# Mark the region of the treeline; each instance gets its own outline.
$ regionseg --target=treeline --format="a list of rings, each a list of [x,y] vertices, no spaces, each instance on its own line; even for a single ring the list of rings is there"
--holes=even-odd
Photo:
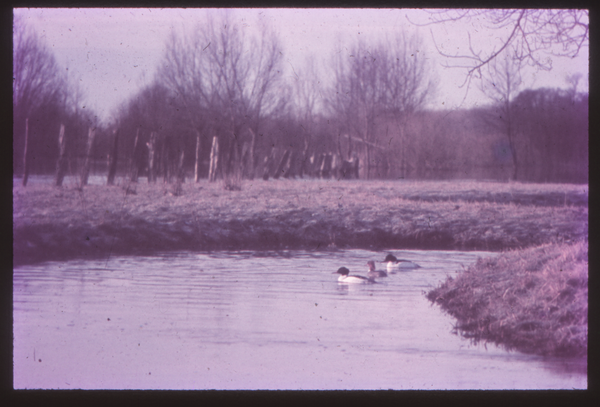
[[[518,175],[518,181],[588,183],[588,95],[560,89],[523,90],[510,102],[512,142],[507,141],[505,109],[495,105],[471,110],[435,111],[424,109],[436,86],[435,72],[419,51],[419,37],[402,34],[372,43],[358,42],[338,51],[327,68],[331,81],[323,81],[313,62],[290,79],[283,76],[283,51],[276,36],[266,26],[252,36],[227,13],[220,19],[208,20],[187,35],[172,35],[166,42],[164,58],[152,83],[122,105],[111,124],[102,127],[95,123],[93,113],[79,107],[80,92],[59,75],[42,80],[29,73],[59,72],[53,58],[32,32],[21,37],[34,39],[15,44],[14,71],[28,74],[16,82],[19,93],[14,99],[14,171],[23,175],[26,162],[31,173],[80,175],[94,162],[133,181],[146,176],[149,182],[183,182],[184,178],[213,180],[224,179],[227,187],[236,188],[242,178],[311,177],[413,179],[447,179],[462,178],[507,180]],[[43,59],[51,62],[44,70],[32,70]],[[45,58],[26,58],[37,52]],[[42,90],[35,94],[33,84]]]

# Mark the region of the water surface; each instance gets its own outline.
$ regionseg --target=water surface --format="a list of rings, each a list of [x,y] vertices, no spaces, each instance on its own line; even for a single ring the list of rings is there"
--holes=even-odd
[[[417,262],[424,268],[388,276],[380,285],[340,285],[332,273],[342,265],[359,274],[366,274],[366,260],[383,260],[385,254],[361,250],[317,253],[293,252],[178,253],[147,257],[117,257],[100,261],[48,262],[14,269],[14,388],[91,389],[564,389],[587,387],[586,362],[557,358],[546,358],[504,351],[490,344],[477,346],[451,333],[453,320],[425,298],[424,293],[480,257],[493,253],[444,251],[399,251],[394,254]]]

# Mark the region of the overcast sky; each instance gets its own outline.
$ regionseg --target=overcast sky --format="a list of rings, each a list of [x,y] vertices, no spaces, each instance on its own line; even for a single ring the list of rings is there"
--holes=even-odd
[[[164,50],[165,39],[173,29],[179,32],[193,27],[208,11],[200,9],[16,9],[14,14],[22,16],[43,38],[46,44],[52,48],[60,65],[68,71],[71,79],[79,81],[86,97],[85,103],[95,110],[101,120],[108,122],[114,110],[146,84],[151,82]],[[409,32],[418,31],[423,40],[421,51],[436,67],[439,89],[430,107],[451,109],[486,104],[489,100],[475,87],[471,87],[465,99],[466,87],[458,88],[465,80],[465,69],[443,68],[444,62],[451,62],[440,56],[433,44],[434,39],[438,46],[448,52],[465,53],[468,49],[468,32],[470,32],[475,46],[488,46],[497,42],[508,33],[488,30],[473,20],[468,25],[457,23],[418,27],[412,23],[428,23],[429,14],[421,10],[391,9],[237,9],[235,15],[250,31],[256,27],[259,20],[266,20],[278,34],[285,51],[286,75],[293,76],[293,69],[301,66],[310,54],[326,68],[338,40],[349,45],[360,37],[372,38],[403,29]],[[568,74],[579,73],[583,75],[579,90],[587,91],[589,69],[588,48],[584,48],[576,59],[554,58],[551,72],[529,70],[524,77],[523,88],[552,87],[567,87],[565,78]]]

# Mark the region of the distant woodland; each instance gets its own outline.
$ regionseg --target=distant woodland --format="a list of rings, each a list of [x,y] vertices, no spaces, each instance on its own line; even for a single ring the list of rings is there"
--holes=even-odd
[[[313,61],[291,79],[283,76],[283,51],[277,37],[266,27],[256,35],[247,35],[227,13],[221,20],[207,21],[185,36],[172,35],[166,42],[164,58],[150,84],[120,106],[111,123],[98,123],[92,110],[84,107],[82,90],[68,78],[50,50],[36,33],[16,19],[13,58],[13,167],[15,176],[34,174],[56,174],[58,185],[65,174],[86,177],[88,172],[106,172],[111,184],[116,173],[134,182],[146,177],[149,182],[196,181],[200,179],[261,179],[321,177],[376,179],[478,179],[578,183],[588,183],[588,94],[577,92],[577,78],[572,78],[572,89],[549,88],[520,89],[519,65],[507,57],[486,70],[487,79],[495,84],[487,106],[475,109],[436,111],[426,108],[439,85],[435,68],[412,50],[418,48],[419,37],[402,32],[379,42],[358,42],[348,45],[349,53],[338,52],[326,63],[329,80],[323,84]]]

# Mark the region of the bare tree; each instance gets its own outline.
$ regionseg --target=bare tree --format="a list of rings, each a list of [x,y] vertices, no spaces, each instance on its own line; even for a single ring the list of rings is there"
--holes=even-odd
[[[231,172],[234,157],[241,156],[242,137],[258,133],[260,118],[274,110],[278,104],[275,86],[281,77],[283,56],[281,47],[275,35],[264,25],[259,27],[259,36],[247,36],[242,24],[236,21],[233,14],[227,11],[220,15],[214,16],[220,11],[210,11],[202,25],[198,25],[189,35],[179,38],[174,33],[167,43],[167,49],[159,77],[165,84],[181,101],[188,113],[191,126],[199,133],[214,131],[219,136],[221,146],[220,153],[225,173]],[[250,157],[250,163],[255,163],[255,157]],[[254,151],[253,147],[247,151]]]
[[[429,11],[431,23],[420,25],[441,24],[459,22],[467,23],[474,20],[483,21],[485,26],[498,32],[501,41],[490,49],[486,48],[480,49],[474,47],[469,32],[469,54],[451,54],[437,50],[442,55],[457,60],[459,64],[446,66],[466,69],[467,73],[463,84],[470,83],[473,77],[481,73],[481,69],[493,61],[505,50],[510,46],[513,50],[513,58],[525,65],[533,66],[539,69],[548,70],[552,69],[552,61],[547,56],[557,56],[573,58],[577,56],[583,47],[589,46],[589,10],[581,9],[574,10],[556,9],[473,9],[469,10],[455,10]],[[502,36],[503,31],[508,34]]]
[[[14,26],[13,49],[13,106],[15,114],[21,118],[25,117],[35,109],[54,100],[61,92],[65,84],[64,78],[59,69],[54,56],[48,47],[44,45],[36,33],[19,18],[15,17]]]
[[[297,70],[294,70],[293,87],[293,103],[294,115],[300,126],[303,142],[303,152],[300,161],[299,175],[301,176],[308,171],[308,155],[313,143],[313,134],[315,130],[315,123],[317,112],[321,107],[322,97],[322,85],[320,81],[320,75],[316,60],[312,55],[307,58],[305,66]]]
[[[339,117],[351,137],[357,137],[362,140],[362,144],[366,152],[366,177],[370,176],[371,153],[373,148],[382,148],[377,145],[376,121],[387,116],[393,117],[398,123],[406,122],[406,117],[424,106],[427,98],[431,96],[434,86],[426,60],[419,50],[420,41],[417,35],[409,37],[402,33],[390,40],[377,42],[372,47],[363,41],[358,41],[348,50],[336,49],[332,66],[334,74],[334,83],[328,94],[328,104],[333,113]],[[399,132],[405,127],[399,126]]]
[[[47,131],[47,137],[58,135],[59,123],[53,123],[60,120],[59,116],[65,105],[65,77],[59,68],[49,47],[44,44],[41,39],[19,16],[15,16],[13,30],[13,134],[15,158],[24,155],[24,164],[28,163],[27,156],[33,151],[42,148],[32,137],[42,129],[47,130],[52,124],[56,124],[56,132]],[[27,118],[30,118],[28,126],[29,139],[25,150],[25,131]],[[50,145],[54,146],[56,142],[54,139]],[[15,166],[21,161],[16,159]]]
[[[518,95],[522,81],[521,76],[522,59],[516,58],[512,47],[507,47],[502,53],[488,63],[482,73],[482,80],[479,84],[481,89],[496,105],[497,119],[501,129],[506,136],[513,161],[513,180],[517,180],[519,166],[517,149],[517,145],[515,139],[517,132],[515,125],[512,100]]]

